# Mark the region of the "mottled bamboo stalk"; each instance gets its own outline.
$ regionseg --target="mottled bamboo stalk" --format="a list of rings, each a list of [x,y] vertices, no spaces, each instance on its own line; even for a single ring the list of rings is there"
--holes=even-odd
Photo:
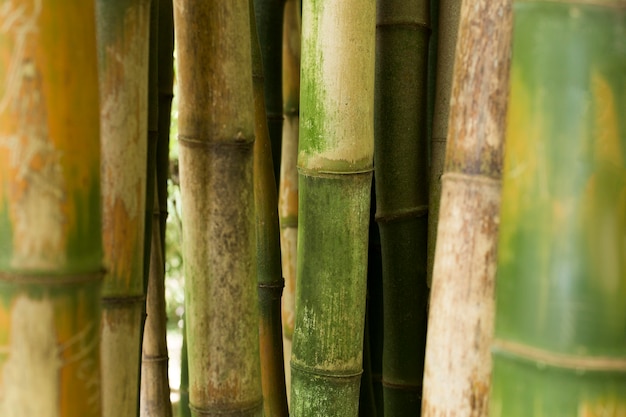
[[[101,319],[100,295],[102,272],[99,117],[95,14],[93,2],[63,3],[47,0],[33,1],[5,1],[0,8],[0,54],[2,92],[0,102],[0,416],[101,417],[100,327]]]
[[[174,7],[179,86],[180,90],[179,113],[180,172],[183,215],[183,252],[186,286],[185,290],[187,347],[189,362],[189,399],[192,416],[208,416],[220,414],[244,416],[262,416],[263,410],[260,369],[256,250],[253,186],[253,170],[254,116],[251,64],[249,4],[247,0],[220,1],[175,0]]]
[[[139,404],[139,379],[143,316],[145,305],[144,278],[144,245],[147,142],[147,90],[150,0],[122,0],[116,1],[100,0],[96,2],[99,50],[102,156],[103,234],[105,263],[107,270],[103,290],[102,359],[103,379],[103,416],[110,417],[137,415]]]
[[[490,352],[494,315],[494,293],[499,203],[508,86],[512,21],[511,0],[466,1],[462,4],[452,92],[445,170],[442,180],[442,194],[429,317],[422,412],[425,417],[454,416],[487,417],[491,369]]]
[[[299,176],[299,207],[296,315],[291,362],[292,380],[291,413],[295,416],[354,416],[358,415],[359,385],[362,368],[362,355],[367,269],[367,243],[373,160],[373,107],[375,28],[375,2],[355,0],[336,2],[313,0],[303,3],[301,105],[300,132],[298,162]]]

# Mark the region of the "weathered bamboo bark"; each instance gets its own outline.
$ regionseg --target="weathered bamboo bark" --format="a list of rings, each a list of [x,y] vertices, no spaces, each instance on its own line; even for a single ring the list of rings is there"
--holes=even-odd
[[[222,1],[176,0],[174,4],[175,29],[177,38],[178,76],[180,91],[179,114],[180,173],[183,204],[183,253],[184,257],[187,348],[189,360],[189,391],[191,415],[206,416],[225,414],[244,416],[261,416],[263,412],[259,352],[259,326],[253,190],[253,162],[254,118],[251,64],[249,5],[247,0]]]
[[[490,345],[493,332],[495,271],[501,168],[508,87],[510,44],[512,25],[512,8],[510,0],[466,1],[462,4],[452,92],[445,172],[442,178],[442,195],[431,299],[425,368],[422,413],[426,417],[455,416],[479,417],[487,415],[491,368]]]
[[[292,379],[291,411],[293,416],[354,416],[358,415],[359,383],[361,372],[366,287],[367,241],[373,156],[373,105],[375,30],[375,4],[374,0],[331,2],[312,0],[303,3],[302,46],[301,113],[298,163],[299,175],[299,210],[297,283],[296,290],[296,320],[291,361]]]
[[[376,96],[375,113],[376,219],[380,228],[383,274],[384,333],[382,370],[385,416],[419,416],[421,396],[426,335],[428,288],[426,280],[427,231],[428,211],[428,163],[426,129],[427,68],[429,29],[429,1],[377,0]]]
[[[148,38],[150,4],[149,0],[123,0],[115,1],[101,0],[96,2],[99,50],[101,119],[102,154],[103,232],[105,264],[108,272],[105,278],[102,296],[103,304],[102,347],[103,388],[103,416],[136,416],[139,405],[139,377],[144,305],[144,243],[146,178],[145,163],[147,155],[146,133],[147,117]]]
[[[510,103],[508,122],[499,243],[497,299],[491,415],[513,417],[533,415],[566,416],[626,416],[626,347],[624,343],[626,282],[626,124],[626,77],[626,2],[622,0],[598,0],[594,1],[516,1]]]
[[[288,410],[285,382],[281,314],[281,299],[284,283],[281,272],[279,219],[278,218],[276,181],[274,175],[271,146],[266,117],[264,91],[264,74],[254,15],[254,0],[249,0],[250,10],[250,25],[252,56],[252,68],[255,114],[254,171],[254,191],[256,226],[256,250],[260,320],[259,325],[262,388],[264,400],[264,417],[285,417],[289,415]]]
[[[265,74],[264,85],[264,91],[267,123],[270,138],[275,182],[278,186],[280,175],[281,149],[283,116],[282,93],[282,47],[283,37],[282,33],[283,27],[283,8],[286,0],[254,0],[255,16],[262,58],[262,65]]]
[[[146,308],[147,316],[144,331],[142,349],[141,389],[140,394],[140,417],[172,417],[168,371],[168,354],[166,336],[166,324],[167,320],[165,305],[165,275],[159,218],[160,216],[158,193],[154,193],[155,196],[151,243],[150,272],[146,302]]]
[[[0,8],[0,52],[2,92],[0,102],[0,416],[97,417],[101,416],[100,339],[100,294],[102,274],[99,119],[95,16],[94,3],[59,4],[55,1],[5,1]]]
[[[427,266],[428,286],[432,286],[432,276],[436,244],[440,202],[441,198],[441,178],[443,174],[446,148],[446,139],[448,135],[448,125],[450,114],[450,101],[452,86],[454,64],[460,13],[462,0],[438,0],[439,5],[438,38],[436,74],[436,86],[431,136],[430,159],[429,215],[428,220],[428,255]]]

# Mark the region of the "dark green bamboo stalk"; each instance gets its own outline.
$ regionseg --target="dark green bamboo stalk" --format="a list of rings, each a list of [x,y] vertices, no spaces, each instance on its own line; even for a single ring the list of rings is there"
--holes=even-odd
[[[254,115],[251,64],[249,4],[247,0],[220,1],[214,0],[176,0],[174,9],[180,98],[179,116],[180,171],[183,214],[183,250],[186,287],[185,291],[187,347],[189,362],[189,398],[192,415],[201,416],[218,415],[259,416],[263,414],[259,351],[259,326],[253,182]]]
[[[253,0],[249,0],[250,12],[250,26],[252,53],[252,68],[255,114],[254,177],[254,193],[256,220],[256,244],[258,288],[260,320],[259,325],[262,385],[265,417],[285,417],[289,415],[286,396],[281,317],[281,299],[284,283],[281,272],[280,245],[280,236],[277,203],[277,191],[272,162],[272,152],[266,117],[264,91],[264,74],[255,21]]]
[[[159,0],[158,47],[158,135],[156,163],[158,200],[160,209],[160,218],[161,240],[163,250],[165,254],[165,237],[167,217],[167,182],[169,175],[169,158],[171,111],[173,95],[174,66],[173,59],[174,39],[173,16],[173,5],[172,0]]]
[[[486,417],[491,372],[490,345],[493,332],[495,272],[501,168],[508,90],[510,43],[512,28],[512,0],[475,0],[462,3],[456,52],[444,175],[442,179],[442,193],[429,316],[422,413],[426,417],[458,416],[463,417]]]
[[[0,8],[0,55],[2,91],[0,107],[0,416],[101,417],[100,338],[101,313],[99,304],[102,274],[98,73],[94,2],[62,3],[49,0],[35,1],[5,1]]]
[[[428,234],[428,249],[427,272],[429,288],[431,285],[437,234],[437,225],[439,217],[439,210],[441,195],[441,178],[443,174],[446,148],[446,139],[448,135],[448,120],[450,116],[450,100],[452,84],[455,52],[462,0],[437,0],[439,4],[439,16],[437,36],[438,37],[435,93],[431,137],[431,144],[429,201]]]
[[[158,195],[155,191],[155,196],[151,243],[150,268],[146,307],[147,315],[143,336],[140,402],[140,417],[172,417],[172,410],[168,373],[168,353],[166,335],[165,284],[164,255],[161,242],[160,217]]]
[[[492,396],[489,415],[513,417],[533,415],[568,416],[626,416],[626,346],[624,342],[626,285],[625,233],[626,229],[626,128],[626,2],[622,0],[597,0],[593,1],[516,1],[515,6],[515,26],[511,83],[499,243],[496,328]]]
[[[427,129],[428,149],[428,159],[430,165],[432,154],[433,121],[434,117],[434,108],[436,93],[437,52],[439,40],[438,28],[439,26],[439,4],[440,0],[429,0],[430,4],[430,22],[431,34],[429,39],[428,52],[428,65],[427,88]]]
[[[298,259],[296,294],[296,320],[291,361],[292,379],[291,411],[293,416],[357,416],[362,357],[367,267],[367,241],[373,156],[373,103],[375,31],[375,2],[354,0],[335,2],[311,0],[303,3],[301,109],[298,167],[300,176],[299,191]]]
[[[107,270],[103,290],[102,360],[103,376],[103,416],[112,417],[137,415],[139,406],[139,376],[141,360],[141,342],[145,304],[144,277],[144,244],[146,180],[145,164],[147,152],[146,136],[147,122],[147,91],[149,22],[150,0],[100,0],[96,2],[99,50],[102,156],[103,228],[104,254]]]
[[[427,67],[429,35],[429,1],[377,0],[376,96],[375,113],[376,218],[380,229],[383,273],[383,304],[384,312],[383,373],[384,413],[390,416],[419,416],[426,333],[428,289],[426,281],[426,260],[428,197],[428,164],[426,130]]]
[[[280,174],[282,131],[283,117],[282,94],[282,52],[283,8],[286,0],[254,0],[254,4],[259,41],[261,49],[262,63],[265,72],[264,91],[267,122],[272,150],[272,156],[275,182],[278,186]]]

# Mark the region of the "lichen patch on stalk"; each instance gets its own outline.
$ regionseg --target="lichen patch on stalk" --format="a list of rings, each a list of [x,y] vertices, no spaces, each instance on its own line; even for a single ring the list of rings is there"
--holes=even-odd
[[[11,332],[9,350],[9,356],[2,369],[2,383],[0,387],[0,414],[4,417],[42,416],[60,417],[59,403],[61,362],[54,321],[54,307],[52,301],[47,299],[37,300],[30,299],[25,296],[20,296],[14,303],[11,315]],[[36,393],[36,397],[33,401],[32,393]]]

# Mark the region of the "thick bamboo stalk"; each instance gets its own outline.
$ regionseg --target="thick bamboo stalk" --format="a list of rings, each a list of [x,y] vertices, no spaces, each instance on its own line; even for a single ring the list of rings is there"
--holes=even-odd
[[[490,344],[493,332],[495,271],[501,168],[508,87],[510,44],[512,28],[512,6],[510,0],[479,0],[462,2],[451,102],[445,173],[442,178],[442,195],[429,316],[422,413],[425,417],[454,416],[480,417],[488,414],[488,399],[491,369]]]
[[[491,415],[513,417],[533,415],[568,416],[626,416],[626,347],[624,343],[626,282],[625,232],[626,228],[626,100],[626,2],[622,0],[563,1],[516,1],[511,84],[499,243],[497,301]]]
[[[150,3],[146,0],[121,0],[113,2],[102,0],[96,2],[99,49],[101,119],[103,200],[103,232],[105,262],[108,272],[105,278],[103,292],[102,358],[103,370],[103,416],[136,416],[139,405],[139,376],[144,304],[143,270],[146,179],[145,163],[147,152],[146,137],[147,111],[148,38]]]
[[[298,167],[300,176],[299,193],[298,261],[296,295],[296,320],[291,361],[292,377],[291,411],[293,416],[354,416],[358,414],[359,382],[361,374],[367,267],[367,241],[373,156],[373,107],[375,24],[375,4],[374,0],[331,2],[311,0],[303,3],[301,109]]]
[[[160,216],[158,193],[155,192],[154,209],[151,242],[150,271],[146,303],[147,316],[144,331],[142,349],[141,387],[140,396],[140,417],[172,417],[168,372],[168,353],[166,337],[166,324],[167,320],[165,305],[165,275],[160,226],[159,220]]]
[[[281,272],[280,245],[280,236],[277,203],[277,191],[272,162],[272,153],[265,108],[264,87],[264,73],[254,15],[254,0],[249,0],[250,12],[250,25],[252,56],[252,68],[255,116],[254,170],[254,191],[256,226],[256,250],[260,320],[259,325],[262,386],[264,401],[264,417],[289,416],[286,396],[281,317],[281,299],[284,283]]]
[[[100,294],[102,271],[99,120],[95,13],[92,1],[69,5],[44,0],[24,2],[5,1],[0,8],[0,52],[2,92],[0,104],[0,416],[97,417],[101,416],[100,339]]]
[[[186,287],[185,291],[190,407],[193,416],[208,416],[222,413],[241,416],[259,416],[263,414],[259,352],[259,325],[256,264],[253,186],[253,162],[254,118],[251,64],[249,5],[247,0],[222,1],[175,0],[174,8],[180,100],[179,105],[179,129],[181,191],[183,202],[183,250]]]
[[[446,139],[448,135],[448,123],[450,115],[450,103],[453,75],[453,71],[461,6],[462,0],[434,0],[439,2],[439,9],[437,59],[435,81],[436,88],[435,93],[431,136],[430,159],[429,215],[428,219],[428,249],[427,272],[429,288],[432,284],[432,276],[437,234],[437,225],[439,218],[439,211],[441,196],[441,178],[443,174],[446,148]]]
[[[426,132],[427,67],[429,32],[429,1],[377,0],[376,94],[375,113],[376,218],[380,231],[382,255],[383,281],[384,332],[382,372],[385,416],[415,416],[419,414],[421,395],[426,333],[428,289],[426,278],[426,270],[428,203],[428,162]]]
[[[300,66],[301,19],[300,14],[300,2],[296,0],[287,0],[285,4],[284,13],[282,71],[283,69],[283,111],[284,117],[282,137],[282,145],[280,169],[280,182],[278,206],[280,222],[282,271],[285,282],[282,305],[283,335],[291,341],[295,319],[295,293],[297,248],[298,204],[298,187],[297,156],[299,129]]]
[[[280,175],[281,149],[283,116],[282,93],[282,74],[283,8],[286,0],[254,0],[255,15],[265,77],[264,83],[265,87],[264,91],[267,122],[271,144],[273,165],[275,182],[278,186]]]

